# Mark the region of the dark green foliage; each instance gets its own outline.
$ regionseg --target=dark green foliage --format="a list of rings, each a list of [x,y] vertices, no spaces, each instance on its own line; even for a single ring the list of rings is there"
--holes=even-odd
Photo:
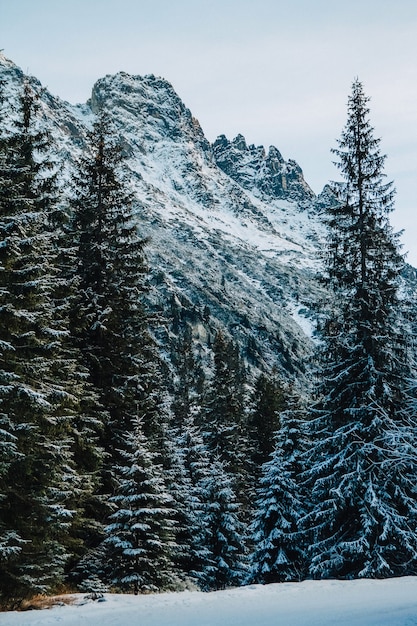
[[[215,462],[220,461],[225,472],[229,474],[240,509],[239,515],[242,522],[250,518],[253,495],[253,468],[251,464],[251,453],[248,428],[248,420],[246,403],[246,373],[243,361],[240,355],[238,346],[220,331],[216,334],[213,344],[213,354],[214,366],[211,378],[209,382],[202,411],[202,433],[211,457]]]
[[[249,417],[249,429],[251,442],[253,447],[252,458],[255,468],[260,469],[263,464],[267,462],[274,449],[274,436],[280,425],[280,414],[285,408],[286,401],[282,384],[274,377],[261,373],[256,380],[252,400],[252,410]]]
[[[106,115],[101,114],[96,122],[90,137],[89,151],[81,160],[75,183],[75,196],[73,202],[75,239],[77,246],[77,260],[76,275],[78,279],[79,297],[73,312],[74,332],[83,351],[94,385],[101,390],[126,384],[126,380],[113,380],[116,371],[121,376],[120,360],[126,358],[127,346],[133,339],[136,328],[133,324],[140,326],[139,293],[138,278],[145,274],[146,267],[143,255],[143,241],[139,240],[132,219],[132,197],[126,191],[117,174],[121,159],[120,152],[112,137]],[[108,406],[117,405],[117,401],[109,399]],[[137,313],[137,319],[132,320],[132,309]],[[130,419],[125,415],[126,424]]]
[[[202,494],[204,505],[204,520],[206,532],[206,545],[210,558],[205,562],[199,577],[199,583],[205,591],[221,589],[242,584],[246,577],[246,551],[243,538],[244,534],[244,527],[240,520],[240,513],[231,478],[224,469],[220,461],[212,461],[209,475],[201,481]]]
[[[251,569],[249,578],[250,582],[267,583],[302,580],[306,573],[305,540],[299,531],[300,519],[308,509],[308,494],[304,492],[300,486],[300,476],[303,469],[302,454],[307,448],[304,434],[305,414],[294,396],[288,400],[290,406],[287,410],[280,413],[279,420],[280,424],[275,435],[275,446],[272,456],[263,466],[263,474],[258,488],[256,513],[252,529],[252,539],[254,550],[251,556]]]
[[[121,455],[125,463],[116,468],[119,481],[118,492],[110,498],[116,509],[110,517],[110,523],[106,529],[106,568],[111,583],[122,590],[131,591],[135,593],[173,589],[178,585],[178,579],[175,573],[173,554],[176,547],[174,539],[174,519],[173,498],[167,493],[162,474],[162,467],[156,464],[156,455],[149,451],[139,420],[125,436],[126,438]]]
[[[168,456],[169,466],[165,467],[164,476],[168,492],[173,499],[176,547],[173,556],[173,568],[184,582],[191,581],[195,584],[200,585],[204,569],[211,560],[210,552],[207,546],[207,531],[204,500],[202,490],[202,481],[209,471],[209,456],[193,420],[190,416],[184,421],[182,425],[171,434],[172,441]]]
[[[61,359],[59,365],[62,376],[67,380],[75,402],[71,433],[71,444],[72,456],[80,486],[72,506],[77,512],[73,517],[67,537],[66,546],[71,555],[67,563],[66,572],[72,585],[78,581],[76,569],[80,567],[79,563],[92,546],[96,546],[103,538],[104,532],[101,521],[104,517],[107,505],[100,492],[101,483],[100,476],[103,463],[103,449],[99,442],[102,436],[104,407],[100,404],[98,395],[89,378],[89,373],[83,361],[82,353],[75,344],[69,328],[69,318],[78,295],[77,288],[78,282],[73,270],[76,264],[76,252],[69,223],[68,203],[64,201],[56,206],[51,219],[51,224],[53,236],[54,266],[55,271],[52,296],[54,316],[67,330],[61,337]]]
[[[199,389],[203,375],[194,356],[193,350],[192,331],[189,325],[178,326],[178,338],[174,346],[172,357],[172,361],[175,368],[175,377],[173,394],[174,398],[172,406],[176,426],[181,427],[188,420],[190,416],[196,417],[200,411],[200,404]]]
[[[201,488],[201,480],[208,474],[210,462],[209,453],[203,442],[197,422],[200,412],[198,388],[202,374],[194,356],[193,349],[192,332],[189,324],[177,325],[178,338],[174,345],[172,356],[172,362],[175,368],[174,388],[172,408],[173,412],[173,425],[171,429],[171,448],[168,455],[170,465],[165,472],[168,488],[176,503],[176,540],[178,547],[175,552],[175,560],[184,577],[192,580],[199,585],[202,571],[210,559],[210,555],[207,545],[204,506]]]
[[[185,332],[181,332],[174,360],[178,374],[174,406],[177,435],[175,439],[183,475],[175,491],[178,495],[180,484],[186,485],[186,500],[181,509],[184,522],[178,536],[186,552],[186,571],[203,590],[212,590],[240,584],[245,576],[244,559],[243,525],[241,521],[241,506],[237,501],[235,490],[237,483],[244,484],[243,476],[238,473],[237,466],[230,463],[227,470],[217,458],[217,454],[221,453],[230,460],[232,447],[240,444],[243,456],[242,438],[245,426],[243,416],[243,375],[239,380],[238,371],[242,374],[243,368],[236,346],[230,341],[225,340],[221,332],[216,336],[214,352],[215,367],[212,384],[209,390],[210,400],[200,416],[199,397],[197,392],[198,382],[198,369],[193,355],[191,331],[186,327]],[[209,416],[210,421],[201,425],[205,433],[204,439],[198,424]]]
[[[149,332],[149,321],[143,305],[143,296],[146,291],[147,266],[144,254],[145,241],[139,238],[132,216],[133,198],[127,190],[120,173],[121,151],[112,133],[106,114],[101,112],[94,126],[87,154],[81,160],[75,183],[75,196],[73,201],[75,238],[77,243],[77,262],[76,273],[79,295],[74,304],[72,314],[72,330],[90,374],[90,380],[99,392],[100,400],[107,413],[104,423],[104,446],[107,452],[117,456],[118,441],[130,427],[131,419],[140,414],[146,436],[157,439],[161,434],[158,418],[158,395],[155,388],[157,353]]]
[[[245,371],[237,346],[233,341],[226,338],[220,330],[216,335],[213,346],[214,369],[210,386],[207,395],[207,400],[204,409],[204,420],[205,438],[209,449],[214,457],[218,457],[229,472],[236,474],[243,471],[246,463],[248,446],[245,409]]]
[[[326,263],[329,286],[334,290],[335,300],[325,327],[319,390],[320,399],[313,409],[310,430],[313,443],[305,487],[311,492],[315,504],[303,522],[310,539],[311,575],[315,577],[381,577],[417,573],[417,540],[415,530],[417,521],[416,484],[417,461],[414,417],[407,414],[406,382],[413,376],[406,348],[406,332],[399,295],[400,277],[403,261],[398,249],[398,241],[389,224],[388,216],[393,207],[393,186],[383,181],[383,159],[368,119],[368,100],[359,81],[355,81],[349,98],[347,123],[335,152],[344,181],[334,187],[339,202],[329,209],[329,236]]]
[[[71,367],[62,351],[62,338],[66,332],[65,324],[54,314],[53,300],[54,258],[51,248],[50,217],[56,202],[55,178],[52,172],[53,166],[44,154],[49,148],[49,138],[36,128],[37,100],[29,84],[24,82],[19,103],[18,119],[12,132],[2,139],[0,162],[0,377],[1,451],[8,454],[2,457],[0,478],[2,549],[0,564],[0,596],[6,601],[49,590],[61,581],[66,558],[65,537],[74,514],[70,509],[79,485],[71,456],[71,424],[77,402],[67,373]]]
[[[73,232],[76,249],[76,259],[73,279],[79,294],[72,300],[71,323],[75,344],[81,354],[89,374],[89,380],[98,395],[99,404],[95,408],[99,439],[104,451],[104,458],[100,491],[103,496],[119,492],[127,470],[123,469],[127,456],[134,453],[129,436],[132,424],[140,420],[142,430],[153,452],[157,451],[161,460],[164,448],[164,425],[158,351],[149,329],[149,317],[144,306],[144,297],[147,292],[147,265],[144,253],[145,241],[139,238],[133,217],[133,197],[127,190],[121,171],[122,159],[121,152],[106,114],[101,111],[90,134],[87,152],[81,159],[74,182],[74,194],[72,205],[74,211]],[[90,516],[98,522],[110,514],[111,509],[101,506],[99,499],[91,503]],[[88,572],[88,560],[84,559],[75,571],[78,577],[84,572],[87,577],[100,575],[99,568],[92,572]],[[100,557],[100,548],[93,542],[91,546],[93,561]],[[131,568],[119,553],[120,562],[117,567],[121,578],[123,567]],[[159,583],[155,578],[154,585],[159,588]]]

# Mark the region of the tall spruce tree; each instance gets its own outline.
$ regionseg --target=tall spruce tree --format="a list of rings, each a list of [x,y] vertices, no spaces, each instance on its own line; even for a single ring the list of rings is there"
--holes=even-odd
[[[79,483],[73,467],[71,448],[71,426],[77,401],[71,386],[72,378],[66,374],[74,367],[62,354],[62,337],[66,335],[65,324],[55,315],[53,299],[55,270],[50,220],[56,201],[56,190],[53,166],[48,156],[50,143],[47,135],[38,128],[36,96],[29,83],[24,82],[19,100],[15,127],[1,141],[0,172],[0,363],[1,475],[0,479],[2,548],[0,559],[0,597],[6,601],[50,590],[62,581],[64,565],[68,555],[65,544],[68,530],[73,517],[71,506],[75,501]]]
[[[152,451],[162,452],[163,429],[160,391],[159,356],[149,329],[149,318],[143,301],[147,288],[147,266],[144,250],[146,241],[139,237],[133,213],[133,196],[128,189],[122,174],[123,155],[107,113],[101,110],[96,118],[85,153],[81,159],[74,180],[74,195],[72,201],[74,216],[72,228],[76,246],[76,260],[74,274],[79,293],[72,303],[71,326],[76,347],[80,350],[89,373],[89,380],[97,392],[100,406],[97,416],[102,422],[99,432],[104,454],[101,495],[117,494],[124,479],[126,456],[132,450],[124,447],[131,442],[127,435],[138,418]],[[100,577],[97,561],[104,555],[100,547],[92,545],[94,560],[94,576]],[[102,519],[112,511],[92,508],[91,514]],[[82,569],[87,579],[92,574],[88,570],[90,559],[84,559]],[[78,575],[83,574],[78,567]]]
[[[201,373],[194,356],[191,327],[187,322],[180,324],[179,318],[176,322],[176,330],[178,337],[174,344],[171,358],[175,369],[172,408],[172,424],[170,430],[170,450],[168,455],[169,465],[165,472],[167,486],[176,503],[176,541],[178,546],[175,552],[175,560],[185,579],[190,579],[199,585],[202,570],[210,558],[207,546],[204,507],[201,490],[201,480],[208,474],[210,463],[207,447],[203,443],[199,428],[196,423],[199,412],[198,380]],[[172,307],[174,311],[175,300]]]
[[[328,210],[329,231],[326,261],[328,287],[334,291],[334,298],[324,331],[320,378],[319,399],[313,408],[310,429],[312,440],[306,484],[315,504],[303,521],[310,540],[310,574],[314,577],[383,577],[417,573],[417,551],[416,424],[414,417],[406,414],[407,400],[404,383],[412,376],[399,291],[403,259],[399,251],[398,238],[389,225],[389,215],[393,208],[394,191],[391,183],[384,181],[383,167],[385,158],[380,151],[380,140],[375,138],[369,119],[368,101],[360,82],[355,80],[349,97],[347,122],[334,153],[344,182],[333,185],[338,202]]]
[[[133,196],[127,189],[120,169],[124,158],[106,112],[100,112],[90,135],[86,153],[81,159],[74,183],[75,191],[73,202],[75,239],[77,243],[77,265],[75,270],[78,281],[78,297],[74,303],[72,314],[72,326],[77,345],[81,350],[93,384],[99,392],[101,402],[108,414],[105,424],[105,449],[112,455],[119,446],[118,439],[123,440],[125,431],[130,429],[132,420],[140,415],[146,436],[152,437],[159,433],[158,416],[158,398],[154,383],[157,352],[149,331],[149,322],[142,298],[146,291],[147,265],[144,253],[145,240],[139,238],[133,215]]]
[[[90,547],[98,544],[104,537],[104,528],[101,521],[107,508],[106,499],[100,494],[101,478],[101,471],[103,464],[103,449],[100,443],[103,430],[102,416],[105,411],[89,378],[89,373],[83,361],[81,352],[75,345],[69,329],[69,320],[74,302],[78,297],[77,288],[78,282],[72,269],[76,266],[76,256],[75,243],[73,239],[67,200],[63,198],[52,215],[51,224],[53,236],[55,270],[53,295],[53,304],[54,316],[66,330],[61,337],[61,358],[58,366],[62,374],[67,380],[76,404],[72,421],[71,438],[72,457],[80,485],[73,507],[77,510],[68,533],[68,549],[71,554],[66,567],[66,572],[71,584],[77,583],[77,570],[82,569],[80,559],[91,559]]]
[[[213,497],[215,490],[206,488],[213,483],[212,461],[200,429],[195,420],[195,416],[192,411],[188,416],[183,419],[180,426],[176,430],[175,442],[179,463],[183,471],[182,482],[178,481],[177,491],[181,489],[182,503],[179,499],[181,507],[177,507],[177,543],[183,546],[183,554],[179,553],[184,571],[192,579],[203,589],[209,588],[208,578],[215,576],[216,562],[212,549],[212,532],[211,523],[212,508],[216,506]],[[225,482],[230,483],[230,476],[224,475]]]
[[[17,445],[17,437],[13,434],[14,425],[8,413],[2,407],[0,417],[0,512],[7,497],[7,477],[12,462],[18,456]],[[10,172],[10,167],[8,151],[9,147],[9,138],[3,124],[6,113],[6,105],[3,93],[4,87],[4,81],[0,81],[0,194],[0,198],[8,194],[12,183]],[[19,554],[24,543],[17,531],[12,529],[7,523],[3,515],[0,515],[0,563],[4,564],[11,558]],[[6,285],[2,283],[0,296],[3,307],[7,296],[7,290]],[[12,347],[7,343],[0,346],[3,362],[3,353]],[[3,210],[3,203],[1,199],[1,207]]]
[[[237,499],[239,511],[238,515],[243,523],[250,519],[253,496],[251,468],[251,458],[247,414],[245,403],[246,384],[246,374],[243,361],[240,355],[239,348],[232,339],[227,338],[222,331],[218,331],[213,342],[213,355],[214,365],[212,377],[209,383],[201,413],[201,417],[204,422],[202,430],[205,443],[214,462],[220,461],[223,471],[229,474],[233,491]]]
[[[176,569],[180,578],[186,583],[191,580],[195,584],[200,584],[201,574],[211,557],[207,544],[207,534],[205,508],[202,493],[201,483],[203,475],[207,475],[209,470],[209,461],[207,451],[202,442],[197,429],[194,424],[192,417],[188,417],[179,428],[171,432],[169,451],[167,458],[169,465],[165,460],[164,477],[168,492],[172,496],[174,504],[175,538],[176,545],[173,561],[173,574]]]

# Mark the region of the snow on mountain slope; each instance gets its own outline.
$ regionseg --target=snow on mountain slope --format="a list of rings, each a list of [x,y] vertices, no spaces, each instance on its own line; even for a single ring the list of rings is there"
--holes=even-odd
[[[294,311],[307,312],[318,293],[314,278],[318,241],[322,234],[322,228],[312,200],[301,208],[295,201],[257,194],[254,186],[249,192],[218,167],[212,147],[205,138],[198,123],[167,82],[154,76],[134,77],[121,73],[98,80],[93,90],[91,104],[93,112],[102,106],[109,108],[123,141],[132,173],[132,183],[139,199],[138,216],[141,226],[151,238],[150,251],[151,265],[163,274],[163,280],[167,292],[178,292],[187,299],[195,311],[209,307],[214,322],[225,325],[244,346],[252,336],[259,345],[259,351],[271,361],[277,358],[285,370],[301,369],[309,351],[309,343]]]
[[[270,148],[268,155],[260,149],[247,148],[243,138],[230,144],[225,138],[211,146],[198,123],[166,80],[152,76],[133,76],[122,72],[97,80],[88,104],[73,106],[49,94],[35,79],[31,79],[34,89],[41,93],[42,115],[55,140],[58,159],[65,160],[64,178],[70,173],[71,165],[83,147],[86,130],[91,124],[93,114],[102,106],[109,110],[122,142],[127,159],[127,175],[137,198],[137,215],[140,232],[150,237],[148,255],[155,289],[153,304],[167,313],[174,299],[181,312],[194,325],[196,342],[203,345],[218,327],[223,327],[238,340],[244,353],[250,343],[253,365],[270,367],[275,363],[285,376],[303,376],[311,348],[312,311],[314,303],[322,292],[315,278],[318,266],[317,252],[323,233],[317,201],[295,162],[286,163],[275,148]],[[9,93],[16,94],[24,74],[4,57],[0,57],[0,75],[6,78]],[[170,330],[161,328],[161,338],[168,341]],[[227,160],[235,162],[235,169],[223,166]]]

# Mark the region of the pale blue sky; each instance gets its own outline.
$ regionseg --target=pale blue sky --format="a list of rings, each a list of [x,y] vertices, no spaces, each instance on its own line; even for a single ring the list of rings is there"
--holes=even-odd
[[[74,103],[86,101],[96,78],[121,70],[140,75],[152,73],[168,79],[199,121],[209,141],[222,132],[231,138],[240,132],[251,143],[277,146],[286,159],[293,158],[299,162],[310,185],[318,193],[327,181],[338,177],[330,152],[339,136],[346,118],[346,103],[352,81],[357,76],[363,81],[366,93],[371,97],[371,120],[387,154],[386,173],[395,183],[397,190],[396,210],[392,220],[395,228],[406,228],[404,242],[411,262],[417,266],[417,57],[417,0],[243,0],[0,0],[0,45],[7,57],[35,76],[55,94]]]

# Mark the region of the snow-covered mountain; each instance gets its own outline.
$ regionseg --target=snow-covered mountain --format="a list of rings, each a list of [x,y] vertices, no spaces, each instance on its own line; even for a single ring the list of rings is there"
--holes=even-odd
[[[129,183],[137,198],[136,214],[141,233],[149,237],[148,254],[153,286],[152,304],[166,314],[167,323],[160,330],[161,341],[169,340],[172,329],[168,321],[173,313],[192,324],[196,346],[205,351],[215,330],[221,326],[237,340],[251,363],[258,367],[275,365],[288,377],[303,376],[312,345],[311,337],[315,302],[324,295],[315,277],[320,264],[318,252],[323,234],[319,208],[327,201],[326,193],[317,198],[304,179],[301,168],[293,160],[285,161],[277,149],[249,146],[241,135],[230,141],[223,135],[211,145],[205,137],[200,125],[167,81],[152,75],[141,77],[120,73],[100,79],[93,87],[91,99],[85,105],[72,105],[52,95],[34,78],[29,79],[40,95],[41,111],[45,126],[52,132],[56,146],[56,158],[65,164],[62,175],[65,180],[84,145],[86,131],[91,125],[94,113],[104,106],[109,110],[124,147]],[[4,56],[0,56],[0,77],[6,81],[6,89],[11,96],[17,95],[24,77],[23,72]]]

